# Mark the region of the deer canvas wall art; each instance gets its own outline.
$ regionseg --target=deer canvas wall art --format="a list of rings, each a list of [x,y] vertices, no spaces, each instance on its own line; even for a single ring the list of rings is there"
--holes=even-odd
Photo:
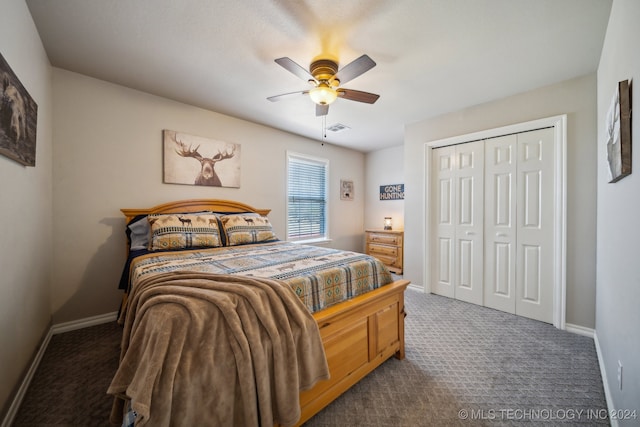
[[[225,187],[240,188],[240,145],[192,135],[170,130],[163,130],[164,150],[164,183]]]
[[[0,153],[26,166],[35,166],[36,152],[37,105],[8,64],[0,53]]]

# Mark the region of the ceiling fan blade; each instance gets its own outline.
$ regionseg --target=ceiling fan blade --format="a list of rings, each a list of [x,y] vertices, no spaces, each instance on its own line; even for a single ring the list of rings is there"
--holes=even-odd
[[[332,78],[331,80],[339,80],[341,84],[343,84],[359,76],[372,68],[376,66],[376,64],[369,56],[365,54],[348,64],[337,72]]]
[[[300,91],[282,94],[269,97],[267,99],[272,102],[276,102],[282,100],[286,98],[290,98],[297,95],[305,95],[309,93],[309,92],[310,91],[306,90],[304,91]]]
[[[338,96],[344,99],[371,104],[375,103],[378,99],[379,95],[371,93],[356,90],[346,89],[337,89]]]
[[[281,58],[275,59],[275,62],[287,70],[300,78],[305,81],[310,81],[316,82],[316,80],[310,72],[286,56]]]
[[[328,114],[329,106],[330,105],[324,105],[316,104],[316,117],[325,116]]]

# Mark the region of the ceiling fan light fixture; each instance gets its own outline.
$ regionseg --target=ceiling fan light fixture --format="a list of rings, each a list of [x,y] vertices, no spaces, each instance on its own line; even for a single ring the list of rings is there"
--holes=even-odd
[[[318,86],[310,90],[309,93],[310,98],[317,104],[322,105],[328,105],[335,101],[338,95],[337,91],[325,83],[320,83]]]

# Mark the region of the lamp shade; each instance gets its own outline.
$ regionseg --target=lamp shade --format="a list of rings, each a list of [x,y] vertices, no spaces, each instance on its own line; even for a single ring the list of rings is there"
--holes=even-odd
[[[318,86],[310,90],[309,93],[310,98],[317,104],[322,105],[326,105],[330,104],[335,101],[338,95],[335,90],[325,83],[320,83]]]

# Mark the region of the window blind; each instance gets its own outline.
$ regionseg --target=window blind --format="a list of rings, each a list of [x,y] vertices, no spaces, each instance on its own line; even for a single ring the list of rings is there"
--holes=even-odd
[[[303,158],[290,155],[288,159],[288,183],[287,236],[288,240],[302,240],[326,238],[326,208],[327,202],[326,198],[327,166],[326,161]]]

